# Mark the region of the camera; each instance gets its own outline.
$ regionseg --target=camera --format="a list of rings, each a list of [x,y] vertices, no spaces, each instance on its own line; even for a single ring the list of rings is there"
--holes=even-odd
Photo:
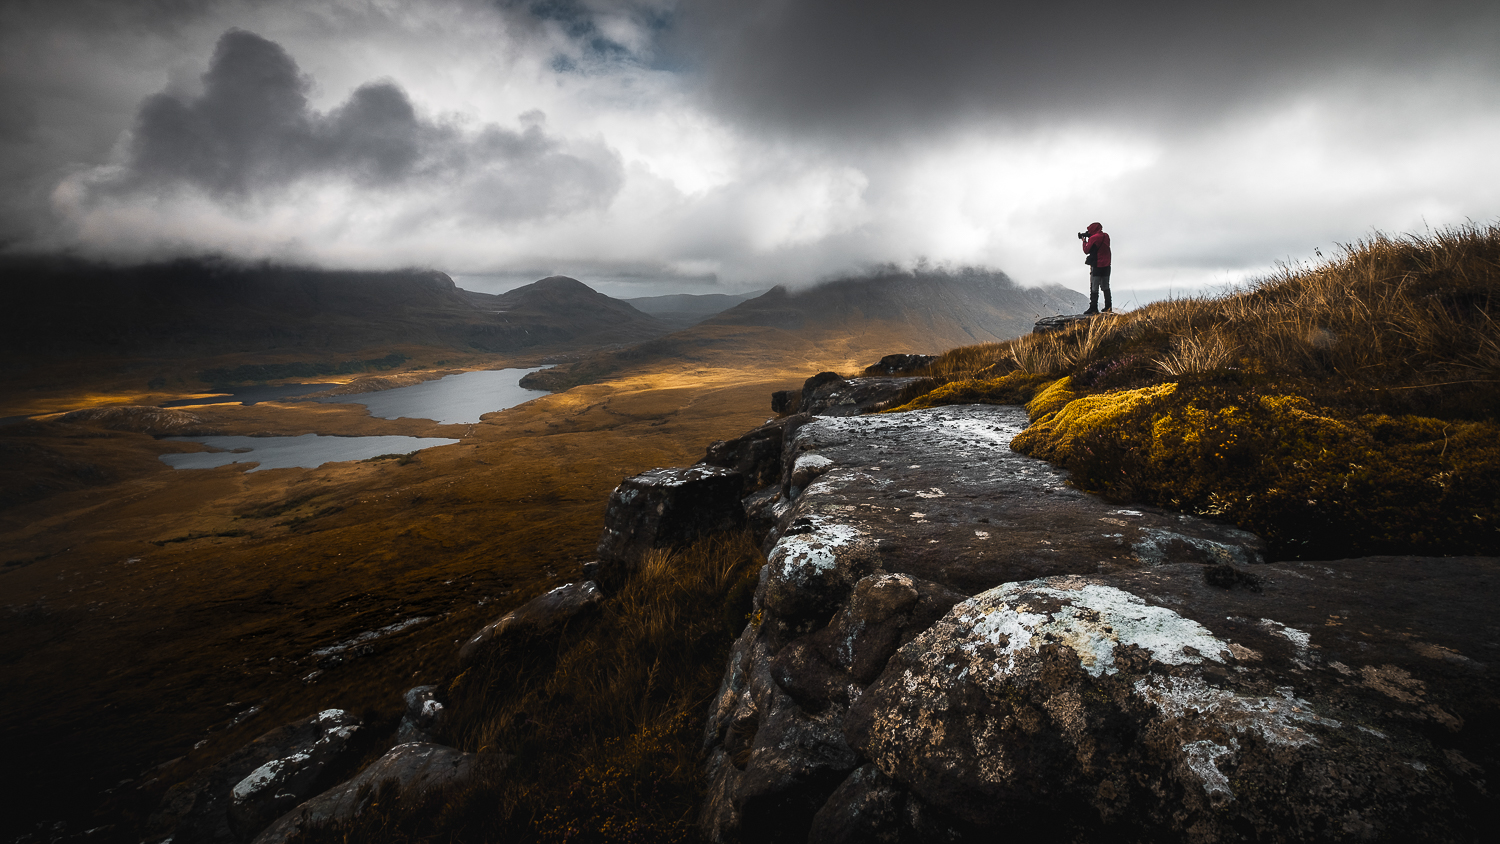
[[[1078,232],[1077,235],[1078,239],[1082,240],[1086,240],[1089,235],[1085,232]]]

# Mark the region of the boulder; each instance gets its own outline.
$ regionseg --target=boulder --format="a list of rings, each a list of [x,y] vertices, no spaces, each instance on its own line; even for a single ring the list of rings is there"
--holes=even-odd
[[[941,621],[903,647],[850,710],[844,725],[848,744],[922,803],[977,829],[1051,826],[1058,838],[1144,840],[1477,841],[1494,822],[1495,802],[1487,782],[1500,763],[1493,721],[1500,685],[1493,669],[1500,652],[1491,606],[1500,558],[1370,558],[1316,563],[1286,563],[1257,569],[1260,590],[1224,586],[1197,565],[1175,565],[1103,576],[1068,576],[1005,584],[958,604]]]
[[[341,710],[331,709],[268,732],[188,780],[170,788],[146,826],[152,840],[169,837],[177,841],[227,843],[247,840],[265,824],[274,819],[279,812],[264,818],[260,809],[271,805],[277,796],[258,785],[256,774],[288,774],[278,780],[299,790],[298,801],[345,776],[365,748],[354,740],[361,723]],[[293,772],[312,773],[309,777],[292,777]],[[231,806],[235,820],[231,826]]]
[[[283,815],[254,839],[254,844],[288,844],[305,828],[349,821],[361,814],[383,789],[393,789],[396,800],[409,801],[432,789],[459,784],[472,777],[480,759],[480,755],[430,743],[414,742],[397,745],[351,780],[305,802]],[[504,757],[492,757],[495,763],[502,765],[509,760]]]
[[[792,390],[780,390],[772,393],[771,409],[779,415],[787,415],[797,413],[800,407],[800,391]]]
[[[340,765],[348,762],[352,751],[358,750],[351,740],[360,727],[359,722],[341,710],[327,710],[314,718],[311,724],[321,732],[315,740],[298,745],[291,752],[266,761],[233,786],[227,811],[229,824],[239,840],[249,840],[274,820],[329,784],[341,772]]]
[[[862,374],[866,376],[890,376],[911,374],[925,368],[938,358],[932,355],[914,354],[893,354],[884,356],[878,363],[869,366],[864,369]]]
[[[1033,326],[1033,333],[1039,334],[1060,331],[1079,323],[1085,322],[1090,319],[1092,315],[1080,314],[1074,314],[1068,315],[1061,314],[1039,318]]]
[[[805,387],[799,408],[801,412],[817,416],[851,416],[874,412],[901,405],[937,386],[937,381],[923,377],[860,377],[848,379],[828,379],[819,383],[810,391]]]
[[[470,666],[482,654],[507,641],[544,637],[553,634],[575,619],[597,611],[604,598],[594,581],[584,581],[557,587],[488,624],[463,644],[458,655],[461,667]],[[422,712],[411,722],[414,729],[426,722],[428,709],[435,705],[432,718],[440,718],[443,707],[431,698],[431,692],[421,693],[420,689],[433,689],[433,687],[420,687],[407,693],[408,718],[414,703],[421,703]]]
[[[742,479],[741,495],[746,495],[766,487],[780,484],[784,441],[787,431],[794,431],[812,417],[800,414],[769,422],[733,440],[716,442],[710,445],[700,464],[738,472]]]
[[[655,469],[625,480],[612,492],[605,515],[605,528],[598,545],[597,580],[599,587],[608,594],[618,591],[651,550],[685,546],[704,536],[746,526],[746,515],[741,503],[742,477],[737,471],[713,466],[700,465],[687,468]]]
[[[441,726],[446,710],[442,703],[436,699],[438,686],[433,685],[425,685],[412,688],[403,695],[405,711],[397,729],[396,744],[432,741]]]

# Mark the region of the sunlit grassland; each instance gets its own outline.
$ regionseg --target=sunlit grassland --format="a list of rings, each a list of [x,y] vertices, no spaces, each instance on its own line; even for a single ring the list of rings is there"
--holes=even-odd
[[[1145,501],[1230,520],[1267,537],[1276,556],[1312,558],[1382,553],[1495,553],[1500,547],[1500,231],[1496,226],[1465,226],[1418,238],[1375,237],[1317,265],[1292,266],[1226,295],[1155,303],[1126,314],[1099,316],[1064,331],[951,350],[930,367],[944,385],[905,408],[978,401],[1029,404],[1034,424],[1015,441],[1015,449],[1065,465],[1077,485],[1124,500]]]

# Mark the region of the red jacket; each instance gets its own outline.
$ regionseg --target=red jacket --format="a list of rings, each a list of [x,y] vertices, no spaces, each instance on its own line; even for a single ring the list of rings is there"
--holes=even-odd
[[[1089,225],[1086,231],[1088,238],[1081,243],[1083,251],[1093,257],[1093,261],[1085,260],[1091,265],[1098,268],[1111,267],[1111,255],[1109,234],[1103,232],[1101,223],[1096,222]]]

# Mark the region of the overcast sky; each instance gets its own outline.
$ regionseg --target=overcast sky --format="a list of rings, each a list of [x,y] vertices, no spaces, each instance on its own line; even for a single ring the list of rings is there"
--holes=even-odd
[[[882,2],[874,0],[169,0],[7,0],[0,8],[0,242],[7,251],[60,251],[124,261],[206,253],[353,268],[438,267],[481,289],[568,273],[618,295],[733,291],[811,281],[889,263],[995,267],[1021,282],[1088,286],[1075,233],[1097,219],[1114,237],[1115,289],[1220,286],[1382,231],[1397,234],[1499,218],[1500,3],[1483,2]]]

